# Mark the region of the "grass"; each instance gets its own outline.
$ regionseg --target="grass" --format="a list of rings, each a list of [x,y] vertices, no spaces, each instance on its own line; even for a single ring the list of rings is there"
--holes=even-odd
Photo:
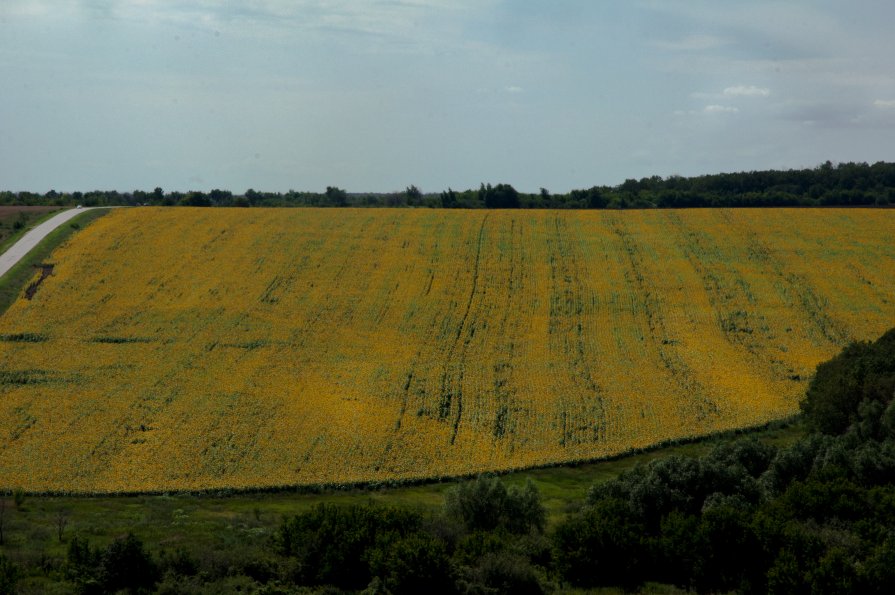
[[[445,491],[459,483],[455,480],[392,488],[338,490],[315,493],[278,492],[216,495],[188,493],[165,495],[79,497],[51,496],[25,496],[17,508],[12,494],[5,497],[4,539],[0,552],[25,571],[17,586],[21,593],[68,593],[72,583],[64,582],[62,570],[71,538],[76,535],[101,548],[131,531],[139,537],[157,560],[164,552],[186,551],[210,581],[205,592],[239,592],[245,565],[272,560],[272,539],[284,518],[309,510],[320,503],[347,505],[374,502],[386,505],[413,508],[424,512],[436,512],[442,507]],[[530,479],[538,486],[548,513],[548,527],[554,527],[565,515],[580,508],[591,485],[611,480],[623,472],[667,456],[697,457],[708,453],[714,446],[741,433],[733,431],[700,440],[667,446],[603,461],[506,473],[502,480],[509,485],[521,484]],[[772,424],[762,429],[744,431],[766,443],[781,446],[792,444],[806,434],[799,419]],[[668,585],[646,584],[640,592],[677,594],[685,592]],[[561,592],[615,594],[622,593],[616,588],[589,590],[568,589]]]
[[[166,495],[76,497],[56,496],[26,496],[20,509],[16,509],[11,496],[6,497],[5,546],[0,547],[0,552],[15,560],[32,562],[45,557],[64,559],[70,537],[77,534],[101,546],[132,530],[155,552],[183,547],[192,552],[204,552],[215,564],[253,554],[262,555],[283,518],[308,510],[319,503],[354,504],[371,502],[436,512],[442,505],[445,491],[457,484],[455,480],[400,487],[322,491],[318,493],[275,492],[212,495],[187,493]],[[548,512],[548,525],[555,526],[564,516],[580,507],[591,485],[617,477],[620,473],[653,460],[674,455],[693,457],[704,455],[719,443],[732,437],[734,432],[683,444],[677,444],[603,461],[513,472],[502,477],[510,486],[531,479],[539,489]],[[761,441],[779,446],[791,444],[805,434],[800,421],[790,421],[749,432]],[[64,519],[63,541],[58,540],[59,520]]]
[[[0,279],[0,316],[4,313],[19,296],[22,290],[34,275],[34,267],[45,261],[53,251],[80,229],[107,213],[110,209],[91,209],[75,217],[53,231]],[[37,224],[48,217],[45,217],[34,224]]]
[[[12,210],[0,211],[0,254],[3,253],[29,231],[38,225],[59,213],[64,208],[60,207],[48,210],[36,211],[28,211],[24,210],[18,211]],[[17,221],[22,221],[22,227],[18,229],[14,228]]]

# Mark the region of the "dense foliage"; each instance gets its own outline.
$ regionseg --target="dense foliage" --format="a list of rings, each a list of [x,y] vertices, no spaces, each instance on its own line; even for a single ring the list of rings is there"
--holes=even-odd
[[[275,539],[276,552],[287,560],[283,577],[286,584],[310,586],[330,585],[347,590],[370,589],[396,593],[438,593],[541,592],[541,582],[531,560],[534,556],[549,560],[549,544],[543,536],[545,514],[538,492],[531,483],[522,488],[507,487],[496,477],[481,476],[475,481],[460,485],[446,493],[444,514],[434,518],[425,516],[420,512],[373,505],[347,506],[320,505],[307,513],[285,519]]]
[[[818,369],[802,406],[808,426],[819,430],[788,448],[777,450],[750,438],[721,446],[702,459],[671,457],[629,472],[610,482],[592,487],[585,509],[563,522],[554,533],[556,568],[564,579],[578,586],[616,585],[630,588],[646,581],[669,583],[701,592],[726,591],[796,593],[891,593],[895,587],[895,361],[895,329],[873,343],[855,343]]]
[[[324,192],[290,191],[284,193],[247,190],[241,195],[226,190],[167,192],[158,187],[151,191],[120,192],[116,191],[60,192],[51,190],[44,194],[29,192],[0,192],[0,204],[36,204],[103,206],[107,205],[202,206],[281,206],[481,208],[571,208],[575,209],[806,206],[840,206],[885,205],[895,203],[895,163],[842,163],[834,165],[829,161],[813,169],[757,171],[706,175],[690,177],[672,176],[665,178],[656,176],[628,180],[616,186],[599,186],[554,194],[543,188],[535,194],[518,193],[510,184],[482,184],[479,189],[456,191],[450,188],[440,193],[423,193],[413,184],[403,191],[388,193],[349,193],[335,186],[328,186]]]
[[[875,343],[861,342],[853,343],[832,359],[819,365],[814,379],[802,404],[802,408],[813,428],[826,434],[840,434],[856,424],[865,435],[877,437],[883,432],[895,432],[895,405],[891,404],[895,384],[895,331],[889,331]]]

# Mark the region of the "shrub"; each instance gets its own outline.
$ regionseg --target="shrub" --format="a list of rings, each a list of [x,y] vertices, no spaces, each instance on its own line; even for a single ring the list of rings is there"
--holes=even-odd
[[[529,479],[523,487],[512,486],[509,490],[496,476],[482,475],[473,481],[460,484],[445,494],[445,511],[448,517],[454,519],[463,525],[467,531],[491,531],[500,529],[516,534],[524,534],[532,531],[543,532],[546,520],[546,512],[541,502],[538,489]]]
[[[294,582],[305,585],[319,585],[330,584],[343,589],[361,589],[368,585],[373,576],[369,562],[374,550],[387,547],[403,538],[419,532],[422,519],[420,514],[410,511],[372,505],[361,506],[357,505],[341,507],[327,504],[320,504],[310,511],[284,520],[275,538],[278,554],[295,559],[289,578]]]
[[[16,585],[19,575],[19,569],[14,563],[7,559],[4,555],[0,554],[0,595],[11,595],[16,592]]]

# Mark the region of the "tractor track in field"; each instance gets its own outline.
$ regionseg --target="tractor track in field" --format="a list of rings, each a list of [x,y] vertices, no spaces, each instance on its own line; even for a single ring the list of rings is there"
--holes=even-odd
[[[490,214],[486,214],[482,219],[479,231],[470,294],[456,334],[445,359],[446,364],[452,360],[464,331],[467,327],[467,323],[474,299],[478,289],[479,271],[485,226]],[[439,409],[439,417],[446,418],[451,410],[452,401],[456,401],[456,413],[453,423],[450,442],[451,446],[455,443],[462,417],[462,386],[464,375],[461,356],[459,377],[457,381],[456,395],[450,390],[447,367],[444,372],[442,378],[441,403]]]

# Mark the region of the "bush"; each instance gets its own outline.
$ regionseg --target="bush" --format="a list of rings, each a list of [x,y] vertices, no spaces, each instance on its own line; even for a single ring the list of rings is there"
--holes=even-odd
[[[468,532],[503,530],[516,534],[545,531],[546,512],[541,502],[539,492],[534,484],[529,480],[524,487],[513,486],[508,490],[498,477],[483,475],[474,481],[463,483],[448,491],[445,496],[445,511],[448,517],[460,522]]]
[[[440,541],[424,535],[411,535],[388,546],[375,549],[370,556],[372,573],[380,578],[383,586],[393,595],[424,593],[434,594],[455,592],[454,583],[449,557],[444,546]]]
[[[11,595],[16,592],[16,585],[19,575],[19,571],[18,567],[4,556],[0,553],[0,595]]]
[[[160,571],[164,573],[173,573],[174,575],[186,577],[195,576],[199,570],[199,565],[196,559],[182,546],[172,551],[162,553],[160,564]]]
[[[375,550],[384,548],[420,531],[422,516],[415,512],[372,505],[363,506],[357,505],[341,507],[322,503],[309,512],[284,520],[275,538],[278,554],[295,559],[289,579],[298,584],[307,585],[333,585],[343,589],[361,589],[368,585],[373,577],[369,561]]]
[[[562,577],[574,585],[585,587],[608,586],[620,586],[631,588],[639,586],[643,579],[643,563],[648,556],[642,538],[646,530],[639,518],[626,501],[606,497],[585,509],[580,515],[569,518],[558,526],[554,535],[556,567]]]
[[[113,593],[125,590],[132,593],[151,592],[160,578],[159,569],[152,557],[144,548],[143,544],[133,533],[115,540],[104,550],[93,549],[86,539],[74,537],[69,544],[66,567],[66,576],[76,584],[80,593]]]
[[[538,595],[545,592],[537,573],[528,560],[523,556],[509,552],[486,553],[472,566],[464,569],[463,576],[459,582],[462,592],[468,594],[487,594],[510,593],[522,595]]]
[[[151,591],[160,578],[158,568],[151,556],[144,548],[143,544],[132,532],[123,538],[120,538],[112,542],[102,554],[99,572],[99,582],[105,592],[116,592],[124,589],[134,592]]]

